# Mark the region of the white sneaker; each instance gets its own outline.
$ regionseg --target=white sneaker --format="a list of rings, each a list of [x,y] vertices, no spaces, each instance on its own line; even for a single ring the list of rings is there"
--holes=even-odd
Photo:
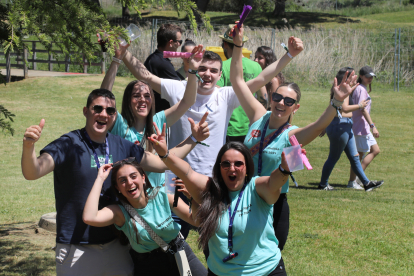
[[[364,186],[362,182],[358,177],[359,176],[356,176],[356,180],[355,181],[359,186],[363,187]]]
[[[356,181],[349,181],[347,187],[347,188],[351,188],[359,190],[364,190],[364,188],[357,184]]]

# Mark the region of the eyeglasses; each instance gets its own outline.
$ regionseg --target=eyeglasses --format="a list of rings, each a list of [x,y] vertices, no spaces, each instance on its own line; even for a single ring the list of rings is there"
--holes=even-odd
[[[134,157],[131,157],[118,161],[114,163],[113,163],[112,167],[114,168],[123,164],[131,164],[135,162],[136,162],[136,158]]]
[[[173,42],[178,42],[181,46],[183,41],[184,40],[173,40]]]
[[[225,170],[229,170],[231,166],[232,165],[233,165],[235,169],[241,170],[244,166],[245,165],[243,161],[235,161],[234,163],[230,163],[232,162],[226,160],[226,161],[221,162],[220,164],[221,168]]]
[[[100,113],[105,109],[107,114],[110,115],[110,116],[115,114],[116,110],[116,108],[114,107],[108,107],[104,108],[104,107],[100,105],[96,105],[92,107],[94,111],[94,112],[99,114]]]
[[[275,102],[280,102],[283,98],[284,102],[284,105],[289,106],[291,106],[296,103],[296,100],[292,98],[288,97],[283,97],[282,95],[275,92],[273,93],[272,94],[272,100]]]

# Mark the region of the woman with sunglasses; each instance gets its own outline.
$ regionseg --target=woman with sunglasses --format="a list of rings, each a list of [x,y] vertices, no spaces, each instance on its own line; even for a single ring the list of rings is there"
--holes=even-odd
[[[212,178],[195,172],[187,162],[170,154],[165,143],[155,135],[150,138],[158,155],[166,156],[163,160],[167,167],[183,180],[192,197],[191,201],[193,205],[193,218],[199,225],[199,246],[203,249],[209,249],[209,256],[207,260],[209,271],[208,276],[245,275],[286,275],[272,224],[272,206],[279,196],[281,188],[288,178],[286,172],[288,167],[283,154],[280,166],[275,168],[269,176],[258,177],[254,175],[254,163],[247,147],[239,142],[230,142],[224,145],[220,150],[213,168]]]
[[[184,250],[192,275],[207,276],[207,271],[180,234],[180,225],[171,218],[171,211],[173,207],[174,195],[167,194],[161,186],[154,187],[140,166],[133,157],[103,166],[99,170],[98,175],[86,202],[83,213],[83,221],[91,226],[100,227],[108,226],[113,224],[126,235],[131,245],[130,253],[134,264],[134,275],[151,275],[160,276],[168,275],[181,276],[173,254],[178,251]],[[108,176],[112,169],[111,182],[113,191],[120,200],[121,204],[113,204],[98,210],[100,195],[103,183]],[[158,244],[152,238],[151,231],[141,224],[131,217],[131,209],[138,213],[146,223],[170,248],[165,253]],[[197,226],[188,209],[188,205],[179,198],[174,211],[180,218],[187,222]],[[193,208],[197,208],[197,203],[193,202]]]
[[[262,46],[258,47],[255,53],[255,57],[254,61],[258,62],[262,69],[263,70],[269,65],[277,61],[277,58],[273,51],[270,47],[265,46]],[[270,100],[271,99],[271,95],[279,86],[281,84],[285,82],[285,79],[282,73],[283,72],[279,72],[276,77],[272,78],[270,82],[266,84],[267,95],[268,97],[266,100],[266,106],[263,101],[258,100],[267,108],[268,106],[268,99]]]
[[[370,100],[365,98],[357,104],[350,105],[348,96],[344,101],[342,108],[339,112],[340,116],[336,115],[328,127],[318,136],[322,137],[326,133],[330,142],[330,149],[328,158],[323,167],[321,179],[318,189],[323,190],[333,190],[334,188],[328,184],[329,177],[335,165],[339,159],[343,151],[345,151],[351,165],[351,170],[356,173],[363,184],[364,188],[359,185],[354,181],[350,179],[346,188],[350,188],[369,191],[380,186],[380,181],[372,181],[375,185],[371,185],[370,181],[366,176],[360,162],[358,152],[355,143],[355,137],[352,128],[353,124],[352,117],[353,111],[359,111],[363,112],[365,108]],[[349,67],[345,67],[340,69],[336,76],[336,80],[338,81],[342,79],[346,72],[350,73],[354,71],[354,69]],[[332,88],[330,97],[331,101],[335,93]]]
[[[154,94],[152,88],[144,81],[135,80],[129,83],[125,89],[122,102],[122,111],[117,113],[117,117],[114,125],[110,132],[123,138],[140,145],[149,152],[154,152],[151,143],[147,143],[146,138],[151,136],[154,132],[153,122],[161,129],[164,123],[169,127],[178,121],[194,103],[196,99],[197,82],[197,78],[195,74],[190,74],[184,95],[180,102],[165,110],[159,112],[154,115],[155,107]],[[125,46],[119,45],[114,57],[101,85],[101,88],[112,90],[118,68],[129,44]],[[192,50],[193,55],[188,60],[190,69],[197,70],[200,64],[202,59],[194,57],[197,53],[203,53],[203,45],[197,45]],[[165,173],[146,172],[153,186],[163,185],[165,182]],[[187,237],[191,226],[187,224],[173,214],[174,219],[183,226],[182,233],[185,238]],[[193,142],[202,140],[198,137],[192,136]],[[186,197],[180,193],[180,197],[187,202]],[[189,119],[193,125],[193,120]],[[183,188],[178,191],[183,191]]]

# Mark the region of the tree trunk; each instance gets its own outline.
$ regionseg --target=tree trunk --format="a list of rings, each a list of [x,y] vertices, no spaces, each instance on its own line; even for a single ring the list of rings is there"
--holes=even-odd
[[[130,12],[128,8],[129,7],[122,7],[122,17],[130,17]]]
[[[198,10],[204,13],[207,11],[208,3],[209,5],[209,0],[195,0]]]
[[[273,12],[273,15],[277,17],[285,16],[285,8],[286,0],[276,0],[275,3],[275,8]]]

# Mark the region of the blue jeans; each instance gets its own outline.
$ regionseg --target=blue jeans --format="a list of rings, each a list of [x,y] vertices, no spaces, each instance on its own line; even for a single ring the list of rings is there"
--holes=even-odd
[[[365,186],[369,181],[364,172],[361,165],[356,147],[354,135],[352,129],[352,125],[353,123],[351,118],[341,118],[335,117],[326,130],[326,133],[330,141],[330,150],[328,158],[324,165],[322,170],[322,174],[320,183],[320,187],[326,187],[328,183],[329,177],[335,165],[340,158],[340,157],[344,150],[350,162],[352,169],[362,182]]]

